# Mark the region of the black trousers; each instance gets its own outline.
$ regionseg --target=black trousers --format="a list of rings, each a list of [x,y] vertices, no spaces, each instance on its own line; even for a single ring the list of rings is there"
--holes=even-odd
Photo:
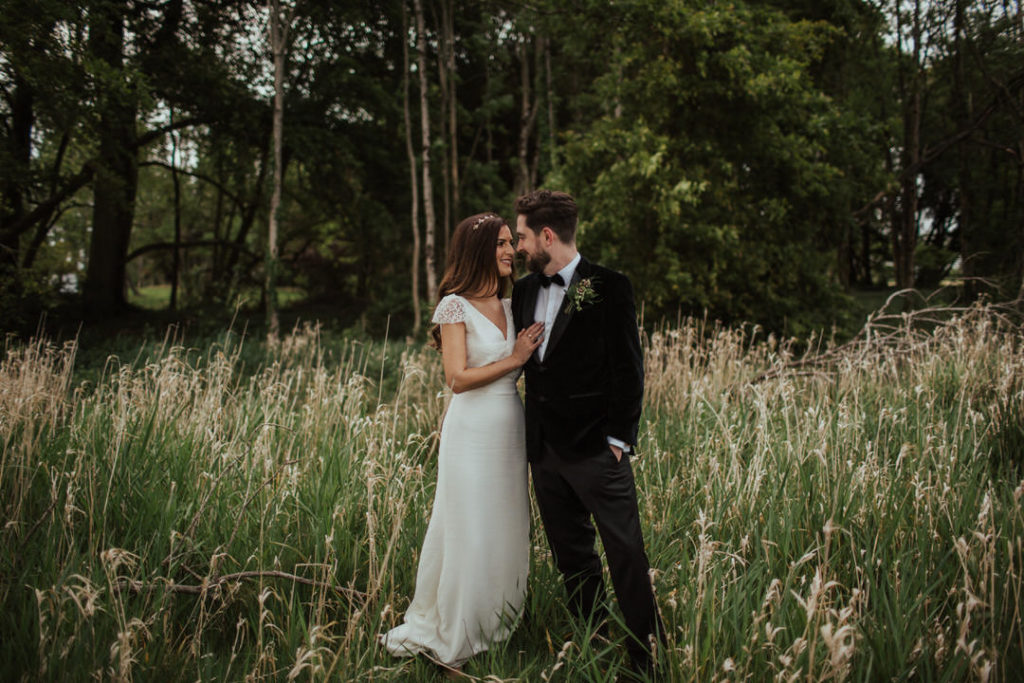
[[[545,441],[543,457],[531,465],[535,494],[547,538],[568,594],[570,612],[576,617],[597,624],[606,618],[606,596],[600,558],[595,549],[595,526],[600,535],[607,559],[612,583],[630,636],[627,640],[627,648],[634,666],[647,667],[650,663],[650,637],[664,643],[664,631],[648,575],[649,563],[645,550],[638,509],[634,477],[629,456],[625,453],[618,462],[610,448],[580,461],[565,461]]]

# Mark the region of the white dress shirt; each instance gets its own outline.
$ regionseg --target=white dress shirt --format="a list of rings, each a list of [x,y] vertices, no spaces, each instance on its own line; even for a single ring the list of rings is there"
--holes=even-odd
[[[535,320],[543,322],[545,326],[543,339],[541,345],[537,350],[538,360],[543,360],[555,319],[563,302],[567,288],[581,259],[578,252],[575,257],[564,267],[558,271],[564,282],[563,286],[552,282],[549,287],[541,287],[538,293],[535,311]]]

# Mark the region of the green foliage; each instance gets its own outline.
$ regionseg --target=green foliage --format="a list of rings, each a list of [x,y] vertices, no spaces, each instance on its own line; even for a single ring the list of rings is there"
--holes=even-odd
[[[694,312],[796,334],[847,323],[852,305],[841,291],[887,286],[901,213],[900,181],[908,158],[904,124],[915,110],[908,76],[921,69],[921,168],[915,169],[918,285],[928,288],[950,274],[982,278],[997,296],[1017,296],[1024,271],[1017,101],[1022,87],[1020,25],[1009,6],[996,3],[923,4],[928,59],[913,65],[904,7],[902,43],[891,36],[900,6],[859,1],[753,0],[722,5],[681,0],[452,4],[454,130],[438,67],[444,41],[440,12],[428,13],[426,41],[438,263],[444,263],[447,236],[460,216],[485,209],[508,213],[525,169],[529,184],[568,189],[581,201],[583,251],[632,276],[649,321]],[[178,281],[176,307],[230,310],[238,296],[263,282],[270,159],[270,76],[264,10],[242,1],[203,4],[1,0],[0,113],[4,124],[0,158],[0,260],[12,279],[6,296],[49,288],[17,303],[27,320],[52,304],[60,283],[85,277],[91,247],[111,226],[94,226],[95,171],[111,164],[100,142],[109,101],[118,100],[147,144],[119,150],[141,163],[133,199],[126,278],[128,290]],[[411,325],[411,193],[402,104],[408,93],[417,179],[422,155],[416,78],[406,88],[402,47],[415,48],[402,23],[403,3],[345,3],[311,0],[294,4],[285,94],[285,177],[281,219],[281,281],[347,311]],[[91,23],[108,8],[130,37],[117,54],[101,54]],[[169,165],[176,142],[180,199],[177,203]],[[180,219],[182,245],[174,256],[175,218]]]
[[[5,269],[0,266],[0,310],[2,314],[0,321],[0,335],[8,333],[26,334],[36,330],[42,320],[40,312],[54,308],[59,301],[59,297],[47,274],[38,270],[26,271],[22,269]]]
[[[840,303],[835,279],[827,266],[830,245],[821,239],[847,220],[846,208],[833,198],[843,188],[842,172],[828,156],[829,138],[842,120],[841,113],[814,84],[808,71],[835,33],[826,24],[790,21],[777,12],[740,5],[699,7],[684,2],[627,4],[620,15],[610,10],[606,22],[624,25],[604,52],[610,68],[594,82],[595,93],[605,102],[604,114],[567,136],[563,165],[548,183],[563,184],[577,196],[584,210],[580,238],[584,250],[632,275],[640,297],[655,315],[706,310],[726,320],[756,320],[771,328],[799,333],[831,321]]]

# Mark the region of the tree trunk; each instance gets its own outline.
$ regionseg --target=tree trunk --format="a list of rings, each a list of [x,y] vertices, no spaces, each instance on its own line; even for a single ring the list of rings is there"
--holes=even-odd
[[[425,219],[425,253],[427,296],[431,302],[437,301],[437,282],[435,252],[435,220],[430,172],[430,126],[426,61],[426,46],[425,23],[422,0],[414,0],[417,26],[417,52],[421,110],[422,146],[422,170]]]
[[[171,310],[176,310],[178,306],[178,297],[179,277],[181,261],[179,246],[182,240],[181,229],[181,201],[180,180],[178,172],[178,133],[174,131],[171,135],[171,171],[173,191],[174,217],[174,247],[172,253],[172,265],[171,292],[169,305]],[[170,118],[173,123],[174,113],[172,108]]]
[[[412,255],[411,262],[411,291],[413,307],[413,334],[418,333],[421,325],[421,313],[419,287],[420,240],[419,217],[419,190],[417,178],[417,162],[412,137],[412,126],[409,93],[409,72],[410,68],[408,40],[408,13],[407,8],[403,2],[402,14],[403,76],[402,85],[406,151],[409,163],[411,198]]]
[[[550,168],[553,170],[557,168],[556,121],[551,62],[551,42],[547,37],[544,41],[544,54],[546,89],[546,99],[548,122],[549,152],[549,157]]]
[[[853,277],[853,249],[852,245],[853,231],[853,224],[849,221],[844,221],[841,229],[840,242],[837,251],[837,271],[840,284],[846,292],[850,289]]]
[[[964,292],[969,299],[973,299],[978,292],[973,278],[976,274],[974,266],[974,247],[972,218],[974,207],[973,185],[971,175],[971,162],[970,143],[962,142],[957,146],[958,160],[958,175],[959,205],[957,224],[960,246],[961,270],[964,280]],[[956,109],[955,114],[958,130],[968,130],[973,119],[973,103],[966,73],[967,49],[965,43],[967,38],[966,9],[964,0],[956,0],[954,18],[954,101]]]
[[[283,112],[285,53],[288,29],[287,21],[282,18],[280,0],[269,0],[270,20],[270,43],[273,52],[274,76],[273,126],[272,137],[274,166],[273,189],[269,208],[266,265],[266,305],[268,332],[268,340],[276,342],[279,332],[279,324],[277,306],[276,283],[278,264],[278,213],[281,201],[282,169]]]
[[[861,283],[865,286],[869,287],[873,286],[873,275],[871,262],[873,238],[869,220],[861,222],[861,243],[860,247],[861,257],[861,269],[860,273]]]
[[[917,241],[917,219],[918,203],[916,179],[916,175],[912,175],[901,182],[901,200],[900,205],[898,251],[896,263],[897,287],[901,289],[914,287],[914,253]],[[913,134],[916,127],[911,123],[909,132]]]
[[[104,88],[100,94],[98,107],[100,114],[98,127],[99,153],[93,183],[93,221],[84,293],[85,307],[93,314],[109,315],[125,308],[125,260],[133,222],[138,170],[136,136],[136,104],[133,83],[116,83]],[[113,74],[122,74],[124,38],[123,7],[102,3],[94,8],[90,17],[89,49],[93,57]]]
[[[10,103],[10,124],[8,142],[11,157],[18,171],[9,175],[12,179],[5,182],[0,200],[0,271],[0,281],[7,287],[17,287],[17,266],[20,248],[20,233],[12,228],[24,215],[24,198],[19,179],[27,178],[31,160],[31,140],[34,121],[34,94],[31,84],[17,71],[14,78],[14,91]]]
[[[1017,152],[1016,187],[1018,208],[1024,208],[1024,137],[1020,137],[1020,131],[1018,131]],[[1019,249],[1016,256],[1017,268],[1016,276],[1019,283],[1018,300],[1024,301],[1024,250]],[[1024,14],[1021,0],[1016,1],[1016,13],[1017,39],[1020,44],[1024,38]],[[1018,244],[1024,244],[1024,216],[1019,216],[1018,221]],[[1017,109],[1024,109],[1024,91],[1018,94]]]
[[[484,108],[485,150],[485,159],[488,166],[494,163],[494,140],[491,107]],[[489,60],[485,63],[484,70],[484,76],[485,80],[484,93],[490,97],[492,80],[491,73],[491,66]]]
[[[920,0],[914,0],[912,34],[913,52],[909,67],[911,71],[909,79],[904,76],[901,68],[901,97],[903,104],[903,147],[901,157],[901,171],[903,175],[900,188],[900,210],[894,232],[894,259],[897,289],[912,288],[914,284],[914,252],[916,248],[918,203],[917,181],[918,173],[906,173],[907,169],[917,169],[920,159],[921,93],[922,85],[921,44],[922,34]],[[901,22],[897,7],[897,35],[901,35]]]
[[[884,205],[884,211],[890,227],[890,236],[892,244],[894,271],[898,267],[900,250],[900,215],[898,195],[894,192],[887,195]],[[890,174],[895,174],[897,163],[894,151],[886,149],[886,167]],[[888,287],[888,277],[883,273],[883,286]],[[898,286],[898,275],[894,274],[894,284]]]
[[[529,158],[529,145],[536,119],[537,107],[532,97],[530,63],[530,52],[527,45],[527,39],[525,35],[517,46],[517,52],[520,59],[521,95],[520,126],[518,144],[518,170],[516,182],[516,195],[522,195],[533,189],[532,185]]]
[[[529,170],[527,161],[529,137],[529,123],[531,110],[530,103],[530,80],[528,52],[526,48],[526,36],[524,35],[521,42],[517,44],[516,51],[520,61],[521,91],[520,123],[517,149],[518,167],[515,190],[515,195],[520,196],[529,192]]]
[[[443,4],[447,4],[447,11],[445,15],[445,29],[447,48],[446,58],[448,75],[448,116],[451,188],[451,197],[452,213],[457,221],[461,215],[461,207],[458,144],[457,89],[455,59],[454,28],[454,0],[442,0]],[[449,237],[452,227],[451,223],[446,223],[445,228],[446,237],[445,244],[447,250]]]
[[[1017,298],[1024,302],[1024,250],[1018,250],[1016,256],[1016,278],[1019,285]],[[1018,162],[1016,177],[1016,189],[1018,206],[1024,206],[1024,163]],[[1018,219],[1017,231],[1018,237],[1018,244],[1024,244],[1024,216]],[[1024,160],[1024,139],[1017,143],[1018,160]]]
[[[531,135],[536,132],[536,121],[540,108],[540,95],[541,91],[540,74],[540,64],[542,63],[544,47],[546,40],[542,37],[538,37],[535,41],[535,64],[537,72],[537,82],[534,90],[536,94],[532,105],[534,122],[532,125]],[[533,150],[532,160],[529,167],[529,186],[531,190],[537,186],[542,146],[538,132]]]
[[[224,207],[225,189],[221,186],[217,186],[214,213],[212,224],[212,231],[214,239],[218,244],[212,248],[210,261],[213,266],[211,276],[204,283],[203,290],[207,297],[212,297],[215,293],[214,279],[220,271],[218,265],[223,261],[222,250],[219,244],[222,240],[226,239],[226,235],[222,235],[222,226],[224,219]],[[217,178],[223,177],[223,166],[220,155],[216,156]],[[232,209],[229,213],[229,218],[233,213],[233,202]]]
[[[234,239],[235,247],[228,252],[227,264],[224,270],[229,279],[229,285],[227,289],[228,298],[237,293],[239,280],[238,263],[241,253],[250,232],[256,221],[259,209],[262,204],[262,193],[264,189],[269,161],[269,147],[264,145],[261,151],[259,169],[251,200],[242,212],[241,223]]]
[[[449,37],[447,33],[447,13],[448,9],[446,0],[439,0],[440,14],[436,18],[438,29],[438,56],[437,60],[439,93],[439,137],[446,147],[451,143],[448,128],[449,83],[447,67],[447,57]],[[447,155],[443,148],[440,163],[442,182],[442,221],[441,226],[443,254],[447,254],[449,234],[451,222],[451,188],[450,167],[447,161]],[[441,261],[445,262],[443,255]]]

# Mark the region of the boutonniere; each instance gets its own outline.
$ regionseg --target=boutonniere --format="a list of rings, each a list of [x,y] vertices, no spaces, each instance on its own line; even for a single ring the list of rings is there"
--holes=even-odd
[[[578,312],[598,301],[598,298],[594,288],[597,279],[589,277],[580,279],[569,288],[565,294],[565,301],[566,303],[564,311],[567,314],[574,310]]]

